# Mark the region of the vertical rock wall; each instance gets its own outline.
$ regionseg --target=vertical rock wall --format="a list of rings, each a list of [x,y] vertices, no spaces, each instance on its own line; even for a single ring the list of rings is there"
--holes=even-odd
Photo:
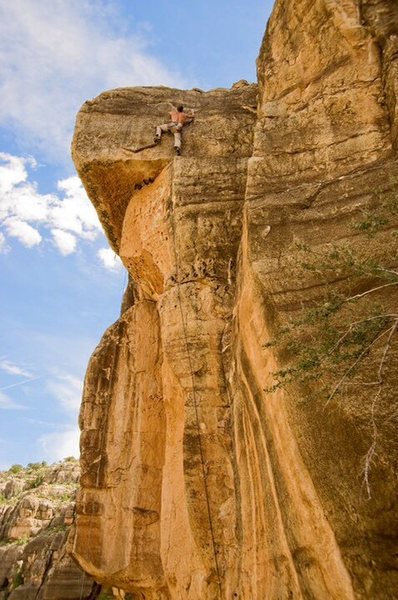
[[[389,370],[390,382],[377,405],[378,435],[370,501],[361,493],[362,461],[372,441],[375,403],[355,387],[327,406],[312,384],[311,402],[296,383],[270,394],[276,371],[289,364],[272,342],[281,325],[323,299],[330,289],[354,293],[374,284],[364,276],[357,279],[294,269],[300,244],[322,255],[334,244],[347,244],[359,257],[373,256],[394,270],[397,253],[391,253],[395,216],[372,239],[353,226],[354,219],[382,203],[381,196],[396,194],[398,172],[396,158],[397,10],[393,1],[278,0],[271,18],[258,61],[259,87],[240,82],[230,90],[182,91],[165,88],[128,88],[110,91],[85,104],[78,116],[73,147],[75,164],[112,245],[131,275],[121,318],[106,332],[89,365],[81,414],[82,480],[72,552],[83,568],[98,580],[149,599],[172,598],[393,598],[392,546],[394,429],[391,417],[393,366]],[[149,145],[156,125],[164,121],[171,104],[181,103],[197,112],[194,124],[184,129],[182,157],[173,157],[172,139],[165,135],[160,146],[133,153],[122,148]],[[395,311],[392,286],[383,299]],[[392,366],[397,357],[396,339],[391,343]],[[375,365],[384,349],[376,346]]]
[[[249,391],[239,413],[238,447],[254,447],[260,472],[264,463],[270,464],[275,506],[267,502],[263,486],[256,494],[263,526],[253,528],[259,538],[259,556],[285,533],[281,564],[292,562],[301,593],[306,597],[392,597],[395,578],[391,569],[394,538],[394,459],[396,448],[391,417],[394,413],[396,342],[390,358],[390,387],[377,404],[377,456],[372,474],[373,494],[369,502],[363,489],[364,457],[372,443],[372,396],[357,387],[345,388],[342,397],[325,406],[325,399],[314,393],[312,401],[306,401],[302,390],[263,394],[273,382],[272,374],[285,364],[272,348],[265,348],[275,334],[276,328],[335,290],[350,295],[372,286],[366,277],[344,280],[344,274],[291,269],[300,256],[296,246],[303,245],[324,257],[333,245],[347,248],[364,261],[372,259],[393,268],[398,263],[393,235],[396,215],[375,238],[361,234],[355,224],[361,222],[364,214],[376,214],[380,204],[397,195],[396,124],[397,7],[393,2],[317,1],[313,2],[278,2],[268,26],[258,62],[260,88],[253,157],[249,160],[236,329],[237,370],[233,386],[240,391],[243,378]],[[274,563],[270,569],[275,583],[274,592],[266,591],[271,576],[257,592],[258,596],[278,597],[280,570]],[[395,291],[391,287],[386,303],[396,311]],[[270,532],[269,522],[276,524],[275,513],[279,518],[279,535]],[[358,304],[353,320],[361,318],[362,306]],[[380,359],[384,346],[380,346],[372,368]],[[251,468],[252,454],[247,453],[246,470]],[[255,412],[255,425],[248,411]],[[347,582],[347,570],[353,590]]]
[[[122,127],[137,125],[129,144],[139,145],[151,140],[155,124],[163,120],[169,104],[181,101],[198,112],[194,124],[184,132],[183,157],[172,159],[172,140],[165,138],[161,146],[138,153],[138,161],[114,142],[115,161],[84,160],[83,170],[96,182],[100,214],[113,219],[108,229],[120,233],[115,245],[134,282],[133,304],[107,333],[91,360],[87,375],[81,416],[82,432],[82,484],[77,531],[73,552],[84,567],[101,581],[144,594],[146,598],[232,596],[239,588],[239,538],[235,487],[236,467],[233,448],[231,399],[227,388],[226,371],[230,359],[231,323],[235,289],[237,256],[242,230],[242,213],[255,114],[257,86],[242,83],[231,90],[182,92],[163,89],[121,90],[100,97],[80,113],[75,148],[80,162],[79,135],[96,120],[107,118],[107,110],[123,110],[127,115],[113,134],[126,140]],[[109,181],[118,179],[114,171],[130,174],[130,197],[123,220],[112,216],[114,191],[109,191]],[[153,170],[153,158],[160,167],[158,175]]]

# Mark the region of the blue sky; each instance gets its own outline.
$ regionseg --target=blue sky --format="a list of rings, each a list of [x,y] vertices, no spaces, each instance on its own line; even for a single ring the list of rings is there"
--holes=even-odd
[[[126,273],[109,248],[93,209],[80,184],[70,158],[70,144],[76,112],[85,100],[113,87],[141,85],[168,85],[178,87],[228,87],[239,79],[255,80],[255,61],[272,4],[269,0],[222,0],[181,3],[174,0],[22,0],[0,0],[0,395],[0,469],[41,460],[54,461],[77,452],[77,416],[80,402],[82,381],[89,357],[106,328],[118,317],[121,298],[126,281]]]

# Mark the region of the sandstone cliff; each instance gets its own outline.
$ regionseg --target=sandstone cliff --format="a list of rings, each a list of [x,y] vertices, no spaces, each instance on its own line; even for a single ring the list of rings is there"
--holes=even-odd
[[[109,328],[92,357],[87,373],[81,415],[82,473],[72,554],[95,579],[146,599],[393,598],[398,585],[394,569],[394,467],[397,451],[394,433],[394,390],[398,360],[396,290],[397,161],[398,7],[392,0],[277,0],[258,59],[258,86],[239,82],[230,90],[186,91],[164,88],[125,88],[106,92],[83,106],[78,116],[73,146],[75,164],[112,245],[131,275],[118,322]],[[195,123],[184,130],[182,157],[173,157],[172,139],[133,155],[122,148],[147,145],[172,104],[181,103],[196,111]],[[323,396],[324,387],[335,391]]]

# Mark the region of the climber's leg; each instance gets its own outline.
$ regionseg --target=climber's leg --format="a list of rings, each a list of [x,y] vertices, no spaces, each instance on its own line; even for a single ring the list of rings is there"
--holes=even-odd
[[[156,127],[156,133],[154,139],[155,143],[157,143],[161,141],[161,137],[163,132],[165,132],[169,131],[172,126],[173,125],[167,124],[163,124],[161,125]]]
[[[181,129],[178,125],[176,129],[174,132],[174,146],[176,153],[176,154],[180,155],[181,151],[182,140]]]

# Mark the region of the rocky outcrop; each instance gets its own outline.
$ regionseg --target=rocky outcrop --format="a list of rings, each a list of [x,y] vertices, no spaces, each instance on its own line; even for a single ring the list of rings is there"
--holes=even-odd
[[[188,92],[166,89],[119,90],[103,96],[83,108],[77,131],[86,131],[86,126],[103,131],[99,121],[107,121],[110,111],[121,113],[113,144],[118,174],[113,174],[114,162],[108,158],[98,166],[95,143],[90,145],[89,157],[80,150],[80,136],[77,132],[75,151],[81,170],[92,175],[97,168],[102,169],[102,181],[119,180],[121,170],[126,174],[124,218],[118,213],[110,216],[114,202],[108,183],[96,188],[96,205],[102,218],[109,220],[110,237],[129,269],[135,285],[135,302],[107,333],[94,355],[86,379],[82,415],[82,494],[78,505],[79,525],[73,552],[84,568],[105,582],[116,582],[120,587],[144,590],[152,585],[157,594],[169,595],[163,564],[165,559],[176,593],[190,593],[193,598],[218,591],[218,576],[214,569],[215,560],[235,564],[237,551],[230,519],[236,519],[236,506],[231,496],[234,474],[232,443],[230,434],[231,410],[224,370],[230,340],[237,253],[242,227],[241,217],[248,159],[251,152],[257,86],[242,85],[230,91]],[[184,158],[172,161],[172,145],[165,139],[160,147],[143,151],[138,159],[126,158],[120,144],[144,144],[168,107],[167,102],[182,102],[198,111],[194,125],[184,134]],[[123,124],[134,133],[140,131],[135,141],[127,137]],[[135,191],[150,176],[155,181]],[[218,558],[221,545],[228,550]],[[136,524],[126,528],[126,519]],[[84,551],[89,541],[90,553]]]
[[[81,415],[82,473],[72,554],[96,580],[147,598],[326,598],[393,598],[396,584],[393,567],[394,464],[393,393],[397,360],[396,311],[396,199],[398,170],[396,159],[397,9],[390,1],[278,0],[258,58],[259,86],[239,82],[231,90],[185,91],[163,88],[127,88],[110,91],[85,104],[78,115],[73,148],[75,164],[111,243],[131,275],[118,321],[106,332],[91,360],[87,373]],[[150,144],[156,124],[163,122],[171,104],[182,103],[196,112],[195,122],[184,130],[182,157],[174,157],[171,138],[164,138],[161,145],[135,153],[127,151]],[[383,317],[376,333],[355,329],[355,322],[370,323]],[[355,352],[341,356],[340,347],[354,330]],[[316,360],[293,362],[316,343]],[[323,367],[337,352],[340,375]],[[337,388],[326,400],[322,395],[320,382]],[[329,344],[333,327],[341,338]]]
[[[25,469],[16,465],[9,471],[0,474],[0,598],[12,600],[76,600],[97,598],[102,587],[85,574],[66,552],[66,544],[71,524],[74,520],[75,506],[74,500],[79,474],[79,466],[75,459],[49,466],[37,463]]]

